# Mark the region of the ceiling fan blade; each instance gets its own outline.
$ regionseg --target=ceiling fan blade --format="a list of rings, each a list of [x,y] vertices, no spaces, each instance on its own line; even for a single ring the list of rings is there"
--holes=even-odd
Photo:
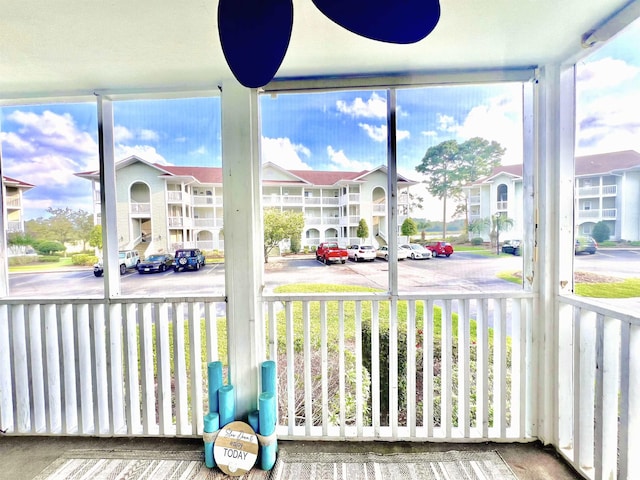
[[[293,22],[293,0],[220,0],[218,7],[218,30],[224,56],[235,78],[244,86],[250,88],[262,87],[272,80],[284,59],[290,40]]]
[[[318,9],[331,20],[348,30],[364,37],[390,43],[405,44],[414,43],[424,38],[433,31],[440,18],[440,7],[439,0],[312,0]]]

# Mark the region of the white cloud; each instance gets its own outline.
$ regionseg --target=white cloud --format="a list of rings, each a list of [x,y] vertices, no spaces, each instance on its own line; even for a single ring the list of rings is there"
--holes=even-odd
[[[367,134],[370,138],[378,142],[387,142],[387,126],[385,125],[376,126],[364,123],[359,123],[359,127],[363,129]],[[396,137],[397,141],[401,141],[410,137],[410,132],[406,130],[397,130]]]
[[[159,137],[158,133],[152,130],[148,129],[141,129],[139,133],[139,136],[140,140],[147,141],[158,141]]]
[[[21,158],[20,162],[13,162],[11,168],[11,176],[26,181],[36,186],[45,185],[48,187],[66,187],[78,178],[73,175],[78,172],[78,163],[63,155],[51,153],[46,155],[26,157]]]
[[[189,155],[196,156],[200,156],[205,155],[207,154],[207,150],[205,146],[200,146],[200,147],[194,150],[189,152]]]
[[[353,102],[349,103],[342,101],[337,101],[336,106],[339,112],[347,114],[353,117],[378,118],[386,118],[387,112],[386,100],[375,92],[373,92],[368,100],[364,101],[361,97],[357,97]]]
[[[138,145],[132,146],[117,144],[115,147],[115,156],[117,160],[123,159],[135,155],[150,163],[157,163],[163,165],[171,165],[161,154],[156,151],[155,147],[147,145]]]
[[[438,134],[436,131],[430,130],[432,131],[422,131],[421,133],[422,135],[427,137],[434,138],[438,136]]]
[[[374,167],[368,162],[357,161],[349,159],[342,150],[335,151],[332,146],[327,146],[327,152],[330,162],[329,170],[354,171],[370,170]]]
[[[579,85],[580,90],[585,91],[616,87],[640,75],[640,68],[629,64],[622,60],[607,57],[596,61],[579,64],[577,70],[576,81]]]
[[[0,132],[0,141],[5,149],[7,147],[16,152],[25,153],[34,153],[35,149],[33,145],[29,142],[23,140],[20,136],[13,132]]]
[[[127,128],[123,126],[117,125],[114,128],[114,142],[117,143],[125,142],[130,140],[134,137],[132,132]]]
[[[454,117],[450,116],[439,113],[437,114],[438,130],[445,132],[453,133],[458,131],[459,127],[454,118]]]
[[[18,133],[22,138],[28,138],[31,144],[36,148],[41,147],[87,154],[97,154],[97,144],[92,135],[78,129],[71,113],[57,114],[47,110],[39,115],[35,113],[17,110],[6,116],[7,121],[14,122],[20,126]]]
[[[293,170],[309,170],[312,168],[300,158],[301,154],[307,158],[311,156],[310,150],[302,144],[293,144],[289,138],[274,138],[262,137],[261,148],[261,152],[263,163],[270,162],[278,165],[283,168]]]

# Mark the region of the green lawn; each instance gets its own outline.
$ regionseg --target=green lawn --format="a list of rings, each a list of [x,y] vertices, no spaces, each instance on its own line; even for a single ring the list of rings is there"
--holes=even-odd
[[[640,278],[625,279],[619,282],[599,283],[576,283],[574,291],[576,295],[587,297],[600,298],[627,298],[640,297]],[[498,277],[517,284],[522,284],[522,280],[520,276],[511,272],[499,272]]]
[[[53,270],[58,268],[67,267],[73,266],[71,257],[62,257],[59,261],[55,262],[42,262],[30,264],[10,266],[8,271],[14,273],[25,272],[36,272],[40,271]]]

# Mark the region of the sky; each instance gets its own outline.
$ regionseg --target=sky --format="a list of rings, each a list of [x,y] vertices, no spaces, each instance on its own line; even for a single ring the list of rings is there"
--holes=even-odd
[[[260,99],[263,162],[272,162],[288,169],[361,171],[386,164],[386,93],[382,89],[317,93],[264,95]],[[24,197],[25,219],[47,217],[46,208],[74,208],[92,212],[90,182],[73,174],[98,168],[97,124],[95,103],[4,107],[0,109],[0,134],[3,175],[35,185]],[[422,179],[415,169],[429,148],[449,139],[461,141],[477,136],[500,143],[506,150],[502,164],[521,163],[522,147],[522,86],[518,83],[495,85],[416,88],[399,90],[397,96],[398,172],[407,178],[418,181]],[[630,149],[640,151],[640,119],[637,107],[640,101],[640,21],[635,23],[618,37],[577,64],[577,133],[576,156]],[[114,102],[115,146],[117,160],[135,154],[148,161],[160,164],[194,166],[221,166],[220,98],[196,98],[190,99],[124,101]],[[413,216],[439,220],[440,208],[432,205]]]

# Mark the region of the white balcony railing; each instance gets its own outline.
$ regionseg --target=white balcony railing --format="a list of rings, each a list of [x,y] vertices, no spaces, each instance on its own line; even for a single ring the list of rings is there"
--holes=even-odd
[[[559,325],[558,380],[559,390],[559,450],[578,472],[587,478],[606,479],[612,478],[627,479],[635,478],[640,470],[640,458],[637,452],[637,446],[640,441],[640,318],[635,314],[620,312],[580,297],[561,296],[559,300],[564,319],[571,319]]]
[[[180,203],[182,202],[183,194],[181,191],[167,191],[167,200],[171,203]]]
[[[599,186],[581,187],[577,188],[577,197],[590,197],[611,196],[615,196],[617,193],[617,185],[602,185],[604,186]]]
[[[589,220],[589,219],[594,220],[606,219],[613,220],[617,218],[617,209],[613,208],[607,209],[600,209],[578,210],[578,221]]]
[[[131,202],[130,205],[130,214],[138,215],[141,214],[150,214],[151,210],[151,205],[150,203],[138,202]]]
[[[578,297],[561,295],[554,364],[545,364],[533,334],[540,329],[533,315],[536,296],[530,292],[507,292],[416,295],[360,294],[270,295],[263,297],[266,325],[265,352],[277,363],[279,407],[277,434],[282,439],[329,440],[516,441],[535,439],[538,385],[534,383],[541,374],[557,375],[557,426],[560,453],[586,478],[632,478],[640,469],[640,457],[634,452],[640,438],[640,319],[635,313],[618,311]],[[219,359],[226,363],[217,333],[226,326],[224,297],[92,300],[5,299],[0,307],[0,364],[9,367],[0,369],[0,425],[7,435],[202,436],[202,415],[207,409],[205,362]]]

